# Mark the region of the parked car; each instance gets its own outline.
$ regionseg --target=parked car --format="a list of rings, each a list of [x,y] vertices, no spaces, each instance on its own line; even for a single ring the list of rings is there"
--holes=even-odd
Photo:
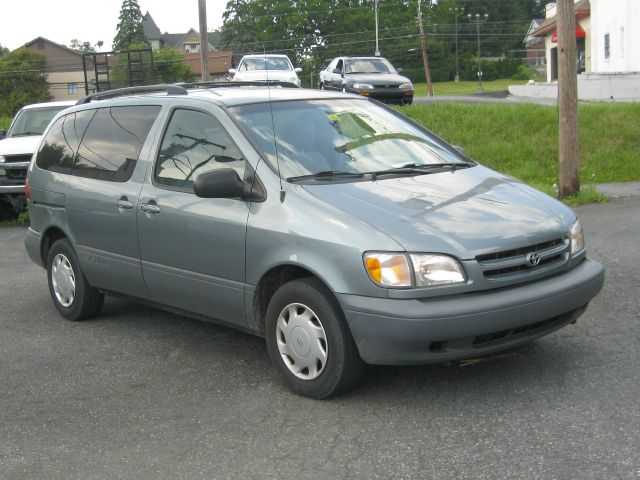
[[[197,90],[174,86],[125,89],[92,96],[57,116],[47,130],[28,171],[31,223],[24,242],[31,260],[46,268],[50,293],[56,309],[68,320],[82,320],[99,314],[105,294],[125,295],[174,311],[209,319],[265,337],[269,355],[288,385],[299,394],[320,399],[353,388],[367,364],[421,364],[475,357],[520,345],[575,322],[603,285],[603,266],[587,258],[582,229],[575,213],[562,203],[514,179],[483,167],[403,115],[362,97],[294,88],[210,87]]]
[[[290,60],[286,55],[272,54],[264,54],[260,55],[245,55],[241,60],[236,69],[229,69],[229,73],[232,77],[232,81],[268,81],[266,80],[289,82],[299,86],[301,83],[298,74],[302,72],[302,68],[294,68]]]
[[[24,186],[28,167],[32,156],[41,140],[41,136],[51,120],[58,112],[75,104],[75,101],[64,101],[28,105],[19,110],[12,121],[7,132],[0,130],[0,217],[9,218],[17,216],[19,212],[23,210],[25,201]]]
[[[396,70],[389,61],[381,57],[337,57],[330,62],[326,69],[320,72],[320,89],[327,90],[336,90],[370,97],[388,103],[411,104],[413,100],[414,88],[410,80],[400,74],[402,70]]]

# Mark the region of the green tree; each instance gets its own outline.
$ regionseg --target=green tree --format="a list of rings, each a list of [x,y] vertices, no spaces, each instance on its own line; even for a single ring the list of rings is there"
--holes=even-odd
[[[90,53],[95,53],[96,51],[89,41],[82,42],[75,38],[71,40],[69,48],[81,54]]]
[[[147,46],[149,45],[144,33],[142,23],[143,17],[137,0],[124,0],[120,12],[116,35],[113,42],[113,50],[124,50],[129,49],[133,44]]]
[[[44,102],[50,99],[45,71],[46,67],[46,58],[41,54],[32,52],[25,48],[21,48],[0,57],[0,116],[13,116],[22,106],[32,103]]]
[[[183,81],[188,82],[193,80],[195,75],[190,66],[184,63],[185,55],[178,51],[168,46],[164,46],[163,48],[153,51],[153,59],[155,82],[170,83]]]
[[[10,53],[9,49],[5,47],[3,47],[0,43],[0,57],[9,53]]]

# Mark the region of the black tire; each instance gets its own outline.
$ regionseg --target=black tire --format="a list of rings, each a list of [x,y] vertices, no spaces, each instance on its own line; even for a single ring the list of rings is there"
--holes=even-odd
[[[47,275],[50,292],[54,305],[64,318],[74,321],[82,321],[98,315],[102,307],[104,299],[104,294],[90,286],[83,274],[75,251],[67,239],[59,239],[52,245],[47,257]],[[54,261],[61,261],[57,268],[63,267],[70,271],[75,283],[75,291],[72,299],[69,295],[64,298],[68,301],[62,301],[58,298],[54,285]]]
[[[357,348],[349,330],[340,307],[334,297],[319,280],[310,277],[289,282],[280,287],[272,297],[268,306],[266,316],[266,336],[267,348],[271,359],[283,376],[287,385],[297,394],[316,399],[322,399],[349,391],[358,384],[364,374],[365,366],[359,355]],[[300,379],[287,365],[278,347],[278,319],[285,309],[293,304],[299,304],[312,310],[326,335],[326,364],[315,379]]]
[[[347,93],[346,87],[344,84],[341,89],[342,93]]]
[[[320,82],[319,88],[320,90],[324,90],[326,89],[324,83],[322,82]]]

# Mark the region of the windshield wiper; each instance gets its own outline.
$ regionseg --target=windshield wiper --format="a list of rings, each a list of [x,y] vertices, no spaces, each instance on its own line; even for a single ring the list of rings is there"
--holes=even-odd
[[[289,182],[294,182],[302,180],[324,179],[343,178],[362,177],[368,173],[349,172],[343,171],[327,170],[329,171],[323,171],[312,174],[291,177],[285,178]]]
[[[11,134],[11,137],[30,136],[31,135],[42,135],[43,132],[36,132],[26,131],[28,132],[23,132],[15,134]]]
[[[467,162],[458,162],[454,163],[448,162],[446,163],[419,164],[413,163],[409,163],[395,168],[370,172],[373,181],[375,181],[378,175],[397,175],[420,174],[430,173],[431,170],[436,170],[446,168],[450,168],[453,173],[460,168],[468,168],[474,165]]]

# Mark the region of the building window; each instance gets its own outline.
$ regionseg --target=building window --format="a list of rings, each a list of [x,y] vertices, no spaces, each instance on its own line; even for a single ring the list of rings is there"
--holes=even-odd
[[[604,36],[604,57],[607,61],[610,57],[610,36],[607,32]]]
[[[78,87],[77,83],[68,83],[67,87],[67,91],[68,95],[77,95],[78,93]]]
[[[200,44],[198,43],[185,43],[184,45],[185,53],[199,53],[200,51]]]

